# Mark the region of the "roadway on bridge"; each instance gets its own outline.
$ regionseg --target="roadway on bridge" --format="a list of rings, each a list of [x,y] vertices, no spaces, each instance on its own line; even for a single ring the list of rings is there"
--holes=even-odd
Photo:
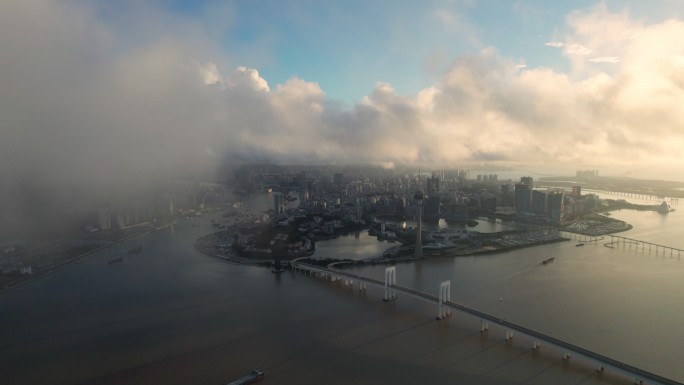
[[[613,369],[637,380],[645,380],[644,383],[655,383],[667,385],[676,385],[680,383],[588,350],[561,340],[490,315],[469,307],[446,300],[442,305],[455,310],[470,315],[479,319],[498,326],[503,330],[514,331],[517,335],[521,334],[541,343],[542,346],[552,346],[570,354],[573,359],[578,355],[594,362],[596,369],[600,366]],[[316,266],[300,262],[301,257],[292,261],[292,266],[298,269],[313,271],[327,275],[344,277],[348,279],[371,284],[376,286],[385,287],[384,281],[362,276],[332,267],[337,263],[332,264],[327,267]],[[437,296],[397,284],[387,286],[394,290],[406,294],[418,299],[436,304],[440,301]]]

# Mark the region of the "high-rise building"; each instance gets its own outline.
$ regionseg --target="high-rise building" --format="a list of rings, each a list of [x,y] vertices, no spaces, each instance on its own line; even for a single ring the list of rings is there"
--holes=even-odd
[[[422,241],[422,213],[423,199],[424,197],[422,192],[419,190],[415,193],[414,198],[416,206],[417,221],[416,238],[416,244],[414,252],[414,257],[419,258],[423,258]]]
[[[559,223],[563,220],[564,214],[563,210],[564,204],[564,192],[560,188],[555,190],[551,190],[548,194],[548,202],[549,218],[551,222],[555,223]]]
[[[334,176],[333,181],[335,188],[340,189],[342,189],[343,183],[343,174],[341,173],[335,173]]]
[[[520,183],[528,185],[530,190],[534,189],[533,188],[533,178],[528,176],[526,176],[520,178]]]
[[[572,186],[572,195],[576,197],[582,196],[581,195],[581,186],[579,185],[574,185],[576,186]]]
[[[432,196],[428,196],[424,201],[424,205],[423,216],[425,220],[437,222],[440,216],[440,198],[437,194]]]
[[[440,189],[440,180],[437,176],[433,176],[427,179],[427,188],[428,196],[430,197],[435,196],[439,193]]]
[[[576,177],[581,178],[593,178],[598,177],[598,170],[579,170],[577,171],[576,172]]]
[[[274,209],[276,216],[284,212],[284,201],[283,194],[278,192],[277,191],[274,195]]]
[[[362,206],[359,198],[357,197],[355,200],[355,206],[356,218],[357,220],[361,220],[363,217],[363,206]]]
[[[545,191],[539,190],[532,190],[532,203],[531,207],[533,212],[537,213],[542,214],[547,212],[547,195]]]
[[[499,187],[501,187],[501,197],[500,202],[499,202],[501,206],[507,206],[511,207],[514,206],[514,192],[513,185],[509,184],[503,184]]]
[[[98,226],[100,230],[104,231],[108,230],[112,228],[111,213],[110,209],[106,208],[103,208],[97,211],[97,220]]]
[[[530,211],[531,193],[531,186],[527,184],[523,183],[515,184],[515,206],[516,212],[520,214]]]

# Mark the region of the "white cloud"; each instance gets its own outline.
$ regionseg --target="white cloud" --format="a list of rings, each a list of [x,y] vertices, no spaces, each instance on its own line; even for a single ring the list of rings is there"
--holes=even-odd
[[[202,64],[196,61],[194,63],[203,80],[204,84],[209,85],[223,85],[224,83],[220,73],[215,63],[209,62]]]
[[[571,43],[569,44],[564,44],[564,52],[569,55],[576,55],[585,56],[590,55],[593,51],[589,48],[583,45],[576,43]]]
[[[208,43],[203,47],[196,44],[207,40],[200,30],[189,35],[135,40],[123,35],[80,8],[61,9],[75,4],[20,2],[0,5],[0,93],[0,113],[4,125],[0,135],[0,154],[3,180],[11,180],[24,172],[39,180],[81,182],[88,185],[113,186],[109,181],[133,174],[143,176],[160,174],[159,169],[176,170],[201,161],[263,161],[308,163],[357,162],[396,165],[418,162],[448,165],[487,161],[546,164],[557,162],[620,164],[650,161],[683,162],[681,152],[684,135],[678,128],[684,126],[684,41],[684,22],[673,20],[647,25],[620,14],[612,14],[601,7],[569,16],[570,33],[545,45],[563,49],[573,63],[573,73],[565,74],[546,68],[531,68],[502,56],[492,47],[472,55],[459,57],[435,83],[415,95],[399,95],[389,83],[378,83],[365,99],[346,109],[329,99],[319,84],[295,77],[282,84],[269,85],[256,69],[244,67],[231,68],[225,58],[212,56],[221,49]],[[605,67],[591,63],[612,63]]]
[[[611,56],[603,56],[601,57],[596,57],[589,59],[590,62],[601,63],[617,63],[621,62],[619,57]]]
[[[256,69],[247,68],[242,66],[234,70],[227,79],[227,83],[228,87],[245,87],[249,89],[266,92],[270,90],[267,81],[261,77]]]

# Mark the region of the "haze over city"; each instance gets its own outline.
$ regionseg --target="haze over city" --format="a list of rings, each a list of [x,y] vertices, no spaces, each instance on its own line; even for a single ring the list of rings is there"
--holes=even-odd
[[[528,384],[681,384],[684,374],[680,361],[684,264],[683,215],[678,203],[684,195],[684,2],[679,0],[528,0],[324,1],[0,0],[0,384],[246,384],[250,383],[403,384],[429,383]]]
[[[3,174],[11,179],[23,174],[54,183],[55,179],[96,183],[113,180],[120,174],[149,174],[194,163],[229,161],[320,164],[365,163],[384,165],[463,165],[489,163],[533,169],[572,164],[569,170],[588,166],[609,168],[618,174],[682,163],[684,56],[682,2],[673,1],[537,2],[447,1],[385,3],[356,1],[332,4],[309,2],[159,2],[7,1],[1,6],[1,94]]]

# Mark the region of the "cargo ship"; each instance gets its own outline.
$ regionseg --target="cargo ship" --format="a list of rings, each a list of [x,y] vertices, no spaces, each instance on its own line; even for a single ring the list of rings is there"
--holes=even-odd
[[[263,371],[255,367],[250,373],[243,377],[231,382],[225,385],[245,385],[254,383],[259,381],[263,379],[264,375]]]

